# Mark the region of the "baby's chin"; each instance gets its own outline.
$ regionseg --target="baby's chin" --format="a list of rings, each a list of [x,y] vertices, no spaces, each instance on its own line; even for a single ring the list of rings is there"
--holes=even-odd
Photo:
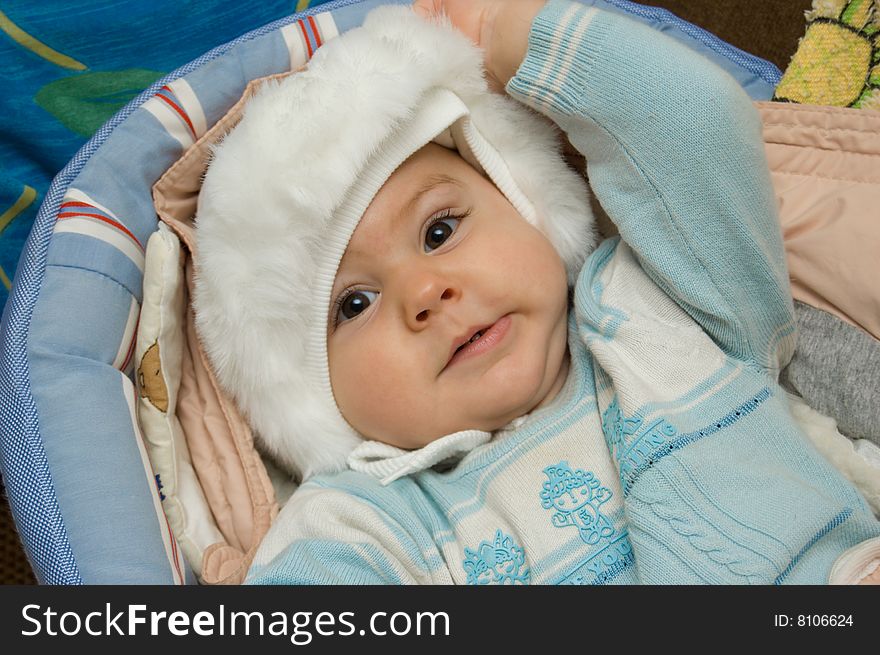
[[[467,431],[476,431],[492,433],[507,428],[517,419],[528,414],[539,406],[543,406],[551,402],[552,398],[544,398],[537,405],[533,402],[522,406],[500,415],[489,417],[482,417],[478,420],[464,421],[456,423],[448,423],[430,432],[420,434],[416,434],[411,431],[404,436],[394,437],[392,430],[385,430],[384,435],[373,438],[360,434],[364,439],[383,443],[406,450],[417,450],[425,447],[436,441],[452,435]]]
[[[566,342],[559,347],[562,353],[534,362],[531,371],[513,385],[490,385],[502,392],[499,397],[482,400],[476,405],[467,408],[457,417],[445,417],[438,421],[431,421],[416,428],[392,420],[369,431],[351,425],[366,441],[375,441],[406,450],[417,450],[445,437],[462,432],[474,430],[491,433],[510,427],[514,421],[550,404],[557,398],[567,379],[570,367],[570,359]],[[507,371],[509,378],[524,373],[521,367],[517,372]]]
[[[457,433],[468,431],[477,431],[493,433],[509,424],[511,420],[493,419],[486,421],[482,420],[474,422],[450,423],[429,432],[416,433],[411,431],[402,436],[394,436],[394,431],[389,428],[383,432],[377,431],[374,436],[364,432],[358,431],[361,437],[366,441],[374,441],[406,450],[417,450],[425,447],[439,440]]]

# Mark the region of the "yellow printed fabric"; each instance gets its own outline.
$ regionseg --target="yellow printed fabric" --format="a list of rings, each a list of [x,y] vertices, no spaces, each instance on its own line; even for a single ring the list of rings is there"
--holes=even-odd
[[[880,0],[814,0],[812,10],[807,13],[807,29],[776,91],[774,100],[819,105],[880,109]]]

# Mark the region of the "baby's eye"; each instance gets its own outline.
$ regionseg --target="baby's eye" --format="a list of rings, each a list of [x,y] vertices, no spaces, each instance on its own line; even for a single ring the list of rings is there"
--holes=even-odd
[[[424,242],[425,252],[430,252],[443,245],[455,231],[460,223],[462,217],[452,216],[448,210],[438,217],[431,223],[427,229]]]
[[[355,290],[344,295],[337,303],[338,309],[336,319],[336,326],[348,320],[356,317],[366,310],[370,305],[378,296],[378,292],[363,290]]]

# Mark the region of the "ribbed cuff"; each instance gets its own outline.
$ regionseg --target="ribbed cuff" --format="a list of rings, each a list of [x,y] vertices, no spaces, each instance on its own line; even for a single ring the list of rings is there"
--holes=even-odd
[[[568,115],[574,113],[578,107],[597,53],[601,51],[609,30],[609,22],[613,17],[605,12],[568,0],[550,0],[535,18],[530,32],[527,54],[517,73],[508,83],[507,90],[511,95],[536,108]]]
[[[875,538],[863,542],[845,552],[836,560],[829,577],[829,585],[852,585],[857,584],[866,577],[874,572],[880,565],[880,538]]]

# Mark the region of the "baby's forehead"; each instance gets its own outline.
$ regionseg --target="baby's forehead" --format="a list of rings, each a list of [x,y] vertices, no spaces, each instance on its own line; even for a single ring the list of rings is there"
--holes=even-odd
[[[454,150],[431,143],[420,149],[401,164],[385,182],[373,198],[361,218],[352,237],[380,223],[383,229],[393,228],[397,222],[406,220],[407,216],[418,211],[423,200],[432,199],[438,192],[474,190],[475,186],[487,181]]]
[[[393,185],[396,179],[405,178],[407,183],[418,183],[432,176],[445,175],[456,178],[465,177],[478,173],[461,155],[457,150],[440,145],[434,142],[430,142],[418,150],[404,161],[392,174],[383,186]]]

